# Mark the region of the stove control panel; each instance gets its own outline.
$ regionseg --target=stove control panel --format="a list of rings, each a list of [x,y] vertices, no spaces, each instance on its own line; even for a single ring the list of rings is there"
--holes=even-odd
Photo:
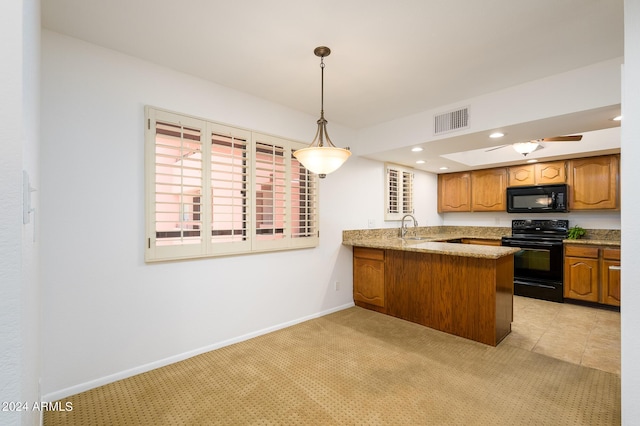
[[[544,232],[545,231],[552,231],[567,232],[569,225],[567,220],[512,220],[512,230],[520,230]]]

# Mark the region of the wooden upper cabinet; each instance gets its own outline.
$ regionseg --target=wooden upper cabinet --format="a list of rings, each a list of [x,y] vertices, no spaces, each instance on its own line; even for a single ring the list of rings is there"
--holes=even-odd
[[[618,155],[610,155],[570,160],[569,163],[569,182],[570,186],[569,205],[569,209],[574,210],[619,209],[619,196],[618,191],[619,169],[619,159]]]
[[[508,183],[509,186],[522,186],[548,184],[558,184],[565,183],[567,179],[566,174],[566,161],[556,161],[554,162],[548,162],[524,165],[513,166],[508,168],[508,174],[509,178]]]
[[[506,211],[506,200],[507,172],[506,168],[496,168],[492,169],[479,170],[471,172],[471,184],[472,194],[471,198],[472,202],[471,208],[473,212],[480,211]]]
[[[509,167],[508,172],[508,186],[520,186],[535,185],[535,172],[534,165],[529,164],[527,165],[521,165]]]
[[[562,184],[567,182],[566,173],[566,161],[557,161],[553,162],[538,163],[534,164],[535,174],[535,184]]]
[[[467,172],[456,173],[438,174],[438,212],[467,212],[471,211],[471,174]]]

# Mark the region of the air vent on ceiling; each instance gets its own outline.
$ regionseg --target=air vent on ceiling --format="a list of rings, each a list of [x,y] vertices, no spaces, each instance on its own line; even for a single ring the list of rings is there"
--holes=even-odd
[[[469,110],[468,106],[463,108],[434,116],[434,133],[435,135],[467,128],[469,125]]]

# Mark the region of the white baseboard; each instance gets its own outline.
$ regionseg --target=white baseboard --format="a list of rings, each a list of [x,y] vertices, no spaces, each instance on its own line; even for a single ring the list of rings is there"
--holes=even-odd
[[[196,356],[217,349],[291,326],[300,323],[355,306],[353,302],[333,308],[300,318],[230,339],[190,351],[159,360],[103,377],[46,394],[41,397],[44,402],[54,402],[85,391],[158,368]]]

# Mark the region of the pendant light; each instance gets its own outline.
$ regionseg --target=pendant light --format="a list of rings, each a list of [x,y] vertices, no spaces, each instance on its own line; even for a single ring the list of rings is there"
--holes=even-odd
[[[330,48],[323,46],[314,49],[314,54],[321,58],[320,64],[321,70],[321,109],[320,118],[317,122],[318,128],[313,141],[308,147],[302,149],[296,150],[293,154],[304,167],[313,173],[318,174],[320,178],[324,178],[328,174],[338,169],[348,158],[351,154],[348,149],[338,148],[331,142],[326,129],[327,122],[324,117],[323,102],[323,94],[324,90],[323,85],[324,67],[325,67],[323,59],[331,53]]]

